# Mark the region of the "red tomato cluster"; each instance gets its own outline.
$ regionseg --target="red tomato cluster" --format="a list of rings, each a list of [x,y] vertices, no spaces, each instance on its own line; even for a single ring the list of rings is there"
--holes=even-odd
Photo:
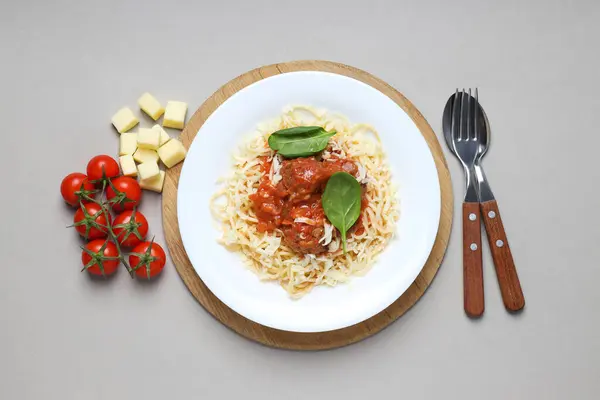
[[[131,177],[121,176],[118,164],[111,156],[99,155],[90,160],[86,168],[87,175],[82,173],[71,173],[63,179],[60,190],[63,198],[67,204],[77,208],[72,226],[88,242],[82,249],[82,269],[93,275],[107,277],[115,272],[122,261],[130,273],[144,279],[150,279],[161,273],[166,261],[166,255],[161,246],[153,241],[146,241],[149,227],[146,217],[137,209],[142,199],[142,191],[137,181]],[[131,249],[127,262],[122,248]]]

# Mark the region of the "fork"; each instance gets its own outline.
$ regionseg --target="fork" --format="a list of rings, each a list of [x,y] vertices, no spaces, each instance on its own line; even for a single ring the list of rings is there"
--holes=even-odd
[[[472,173],[480,152],[479,123],[479,115],[478,92],[475,88],[475,99],[471,94],[471,89],[468,90],[468,94],[463,90],[459,95],[458,88],[453,98],[451,124],[451,148],[463,166],[466,182],[466,191],[464,199],[462,212],[463,232],[463,274],[464,308],[466,313],[471,317],[480,317],[484,311],[484,296],[482,262],[480,211],[477,182]]]

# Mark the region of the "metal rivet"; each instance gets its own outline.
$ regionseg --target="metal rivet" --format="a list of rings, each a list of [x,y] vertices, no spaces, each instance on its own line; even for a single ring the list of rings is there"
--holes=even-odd
[[[496,242],[496,246],[499,247],[503,247],[504,243],[502,240],[497,240]]]
[[[474,221],[476,220],[476,215],[473,213],[472,212],[469,216],[469,220]]]
[[[495,218],[496,214],[494,211],[489,211],[488,215],[491,219]]]
[[[470,249],[473,251],[477,250],[478,247],[476,243],[472,243],[470,246]]]

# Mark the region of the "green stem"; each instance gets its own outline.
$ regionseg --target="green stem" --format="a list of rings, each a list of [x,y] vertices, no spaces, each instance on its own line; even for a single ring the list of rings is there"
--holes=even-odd
[[[105,195],[105,191],[106,187],[104,182],[103,187],[100,197],[100,201],[90,198],[90,200],[99,205],[101,209],[105,216],[107,223],[107,231],[108,235],[115,245],[118,253],[118,258],[123,264],[133,279],[133,271],[127,262],[123,253],[118,239],[113,230],[110,212],[103,201]]]

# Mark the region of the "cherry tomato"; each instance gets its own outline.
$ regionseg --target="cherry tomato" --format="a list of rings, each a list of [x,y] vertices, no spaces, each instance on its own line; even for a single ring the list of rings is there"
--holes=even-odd
[[[74,223],[73,225],[80,235],[89,240],[94,239],[105,238],[107,235],[107,222],[111,223],[111,218],[109,214],[108,221],[106,215],[102,211],[101,207],[95,203],[88,203],[79,208],[76,212],[74,218]]]
[[[111,157],[107,155],[99,155],[92,158],[87,165],[87,175],[89,180],[100,186],[109,179],[119,176],[120,172],[118,163]]]
[[[98,276],[106,276],[111,275],[116,271],[120,261],[118,258],[118,252],[114,243],[104,239],[97,239],[87,243],[82,252],[82,263],[84,267],[83,270],[87,270],[90,274]]]
[[[85,174],[81,173],[71,173],[62,180],[60,190],[62,196],[66,203],[72,206],[76,206],[79,205],[80,199],[83,203],[87,203],[90,201],[84,198],[84,196],[88,196],[94,199],[94,185],[90,182]]]
[[[124,210],[131,210],[139,204],[141,200],[142,193],[140,185],[135,179],[125,176],[112,179],[106,191],[106,198],[111,205],[113,210],[117,212],[120,212]]]
[[[135,247],[145,239],[149,228],[148,221],[142,213],[136,210],[131,211],[127,210],[117,216],[114,221],[113,226],[113,231],[120,244],[125,247]]]
[[[133,248],[132,252],[129,256],[129,262],[130,266],[135,272],[138,277],[146,279],[150,279],[156,276],[163,270],[166,260],[166,256],[164,251],[161,246],[153,242],[142,242]]]

